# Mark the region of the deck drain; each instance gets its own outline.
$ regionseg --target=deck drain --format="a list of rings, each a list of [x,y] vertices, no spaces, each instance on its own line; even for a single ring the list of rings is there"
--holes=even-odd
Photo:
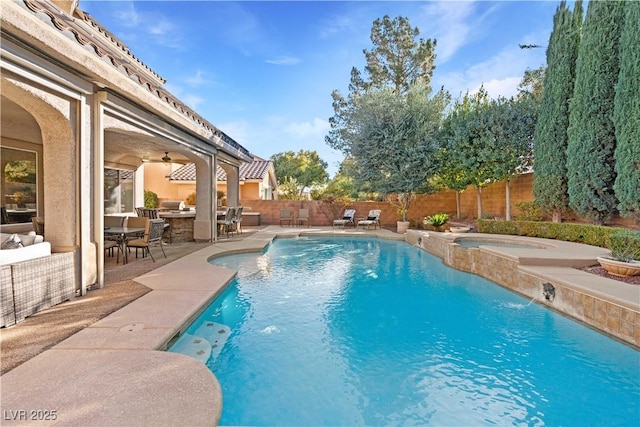
[[[135,332],[140,331],[144,329],[144,324],[142,323],[132,323],[134,324],[129,324],[124,326],[119,329],[119,332]]]

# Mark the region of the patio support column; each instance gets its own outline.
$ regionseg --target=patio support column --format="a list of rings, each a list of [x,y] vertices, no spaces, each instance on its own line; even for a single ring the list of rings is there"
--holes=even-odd
[[[231,206],[235,207],[239,205],[239,168],[240,167],[226,164],[223,168],[226,172],[227,188],[227,206]]]
[[[215,174],[216,160],[214,155],[200,158],[194,161],[196,168],[196,217],[194,221],[194,228],[193,232],[194,240],[199,241],[210,241],[215,240],[215,223],[216,219],[215,210]]]
[[[79,125],[78,149],[77,192],[77,202],[79,218],[78,225],[80,251],[76,259],[80,267],[75,270],[80,273],[79,287],[82,296],[87,293],[87,287],[97,282],[97,261],[96,245],[92,228],[94,208],[92,194],[94,187],[94,178],[92,169],[93,159],[93,137],[92,98],[82,97],[78,103],[79,115],[78,119]]]
[[[93,239],[96,244],[97,280],[98,288],[104,288],[104,237],[103,233],[104,227],[104,124],[104,108],[103,103],[107,98],[107,92],[101,91],[94,94],[93,123],[92,129],[94,145],[93,151],[94,179],[93,214],[94,232]]]

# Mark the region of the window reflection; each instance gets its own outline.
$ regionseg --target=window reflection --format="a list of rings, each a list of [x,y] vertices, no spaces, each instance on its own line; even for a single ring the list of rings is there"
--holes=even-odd
[[[121,213],[128,212],[133,212],[133,193],[134,185],[133,180],[134,172],[129,170],[115,169],[105,168],[104,175],[104,206],[105,214]]]
[[[2,167],[1,176],[0,191],[2,203],[2,223],[18,223],[31,222],[31,217],[37,215],[37,156],[35,152],[17,149],[2,147],[0,154]]]

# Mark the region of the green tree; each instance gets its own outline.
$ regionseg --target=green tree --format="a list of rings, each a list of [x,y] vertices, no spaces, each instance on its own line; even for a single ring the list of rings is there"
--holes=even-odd
[[[356,66],[352,68],[348,95],[346,99],[337,89],[332,92],[334,115],[329,120],[332,129],[325,138],[328,145],[349,155],[351,136],[359,131],[354,116],[359,98],[366,90],[375,89],[390,88],[399,96],[405,95],[413,84],[429,85],[435,66],[435,40],[416,39],[419,35],[418,27],[412,28],[407,18],[399,17],[392,19],[385,15],[382,20],[376,19],[373,23],[370,37],[373,44],[373,50],[363,50],[367,63],[365,67],[366,80]]]
[[[525,70],[523,78],[518,86],[518,92],[517,99],[532,98],[540,103],[543,91],[546,69],[545,65],[533,70],[529,69]]]
[[[495,181],[505,181],[506,189],[506,220],[511,220],[510,201],[510,180],[530,167],[533,160],[533,141],[538,109],[538,103],[534,96],[520,96],[522,97],[507,99],[501,98],[491,101],[487,110],[487,118],[490,146],[486,147],[490,154],[491,162],[491,179]]]
[[[614,186],[615,194],[619,201],[618,208],[622,216],[633,217],[640,221],[640,96],[638,91],[640,87],[640,2],[630,2],[627,6],[626,17],[620,41],[620,71],[616,91],[614,105],[614,119],[617,143],[615,151],[615,171],[617,175]]]
[[[613,190],[615,179],[614,153],[616,145],[615,130],[613,119],[615,88],[619,73],[619,44],[625,9],[627,2],[621,1],[591,1],[588,6],[576,66],[575,88],[570,104],[567,156],[568,190],[570,207],[577,213],[598,224],[606,223],[615,211],[618,203]]]
[[[418,84],[414,89],[408,92],[406,96],[397,96],[390,88],[370,91],[363,95],[358,105],[357,117],[358,131],[351,139],[351,152],[358,170],[355,180],[360,185],[368,183],[373,192],[398,195],[398,208],[404,222],[414,193],[429,191],[429,182],[438,170],[437,156],[438,144],[437,136],[444,109],[448,100],[447,95],[441,92],[432,98],[429,97],[429,89]]]
[[[411,87],[416,84],[429,85],[435,66],[435,52],[436,40],[415,40],[419,35],[418,27],[412,28],[407,18],[399,17],[392,20],[387,14],[382,20],[378,19],[374,20],[370,38],[374,46],[372,50],[363,50],[367,64],[365,69],[371,80],[363,85],[362,89],[391,87],[396,94],[407,94]]]
[[[547,60],[547,69],[545,74],[540,108],[534,136],[535,168],[533,187],[536,202],[547,211],[551,212],[554,221],[559,222],[563,211],[567,211],[569,204],[567,178],[566,154],[568,142],[567,129],[569,125],[569,101],[573,94],[575,74],[583,12],[581,0],[575,3],[573,14],[566,6],[566,2],[562,1],[555,12],[553,30],[551,34],[546,54]]]
[[[442,113],[448,100],[448,94],[441,91],[431,99],[430,81],[435,67],[435,40],[416,40],[420,30],[411,27],[407,18],[399,17],[393,19],[386,17],[374,21],[371,32],[372,50],[363,50],[366,60],[365,79],[354,66],[352,70],[348,97],[344,98],[337,90],[332,92],[334,115],[330,120],[331,130],[325,139],[328,145],[353,159],[355,184],[359,189],[367,188],[376,193],[398,193],[399,210],[404,220],[415,191],[425,190],[429,180],[435,172],[436,131],[441,122]]]
[[[298,186],[298,191],[300,197],[306,187],[311,187],[325,183],[328,178],[328,174],[326,170],[328,164],[320,158],[319,154],[315,151],[309,150],[301,150],[297,153],[290,151],[275,154],[271,156],[274,166],[275,172],[279,185],[290,184],[292,178]]]
[[[286,200],[303,200],[302,192],[300,190],[301,187],[294,177],[289,176],[283,181],[279,183],[278,188],[279,199]]]
[[[446,117],[440,130],[440,134],[438,138],[441,144],[437,154],[440,167],[436,175],[433,180],[434,185],[441,188],[448,188],[456,191],[456,216],[459,220],[461,211],[460,202],[460,195],[468,186],[472,184],[472,178],[470,172],[459,161],[456,151],[454,135],[455,137],[456,128],[459,124],[456,120],[462,120],[462,116],[467,113],[466,109],[470,108],[468,93],[465,102],[456,102],[450,112]]]
[[[339,168],[333,179],[330,180],[320,195],[324,198],[324,195],[331,195],[342,198],[354,199],[358,199],[362,198],[362,193],[366,193],[367,189],[358,188],[354,178],[356,165],[351,157],[346,157],[341,163]]]
[[[448,123],[450,135],[447,144],[447,161],[456,165],[458,170],[464,171],[463,178],[476,187],[477,191],[477,200],[478,218],[482,218],[482,188],[490,183],[493,175],[491,168],[492,157],[490,135],[488,131],[488,112],[490,101],[486,89],[482,87],[474,94],[466,93],[461,100],[457,100],[448,118]]]

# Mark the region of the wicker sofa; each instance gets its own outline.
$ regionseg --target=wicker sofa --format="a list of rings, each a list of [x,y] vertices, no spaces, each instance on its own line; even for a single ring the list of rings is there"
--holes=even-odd
[[[0,249],[0,327],[10,326],[23,320],[30,315],[75,297],[75,275],[74,256],[73,252],[61,253],[51,253],[51,247],[49,243],[40,241],[29,244],[17,249]],[[0,237],[1,241],[5,240],[7,235],[3,233]],[[25,242],[30,240],[23,237]]]

